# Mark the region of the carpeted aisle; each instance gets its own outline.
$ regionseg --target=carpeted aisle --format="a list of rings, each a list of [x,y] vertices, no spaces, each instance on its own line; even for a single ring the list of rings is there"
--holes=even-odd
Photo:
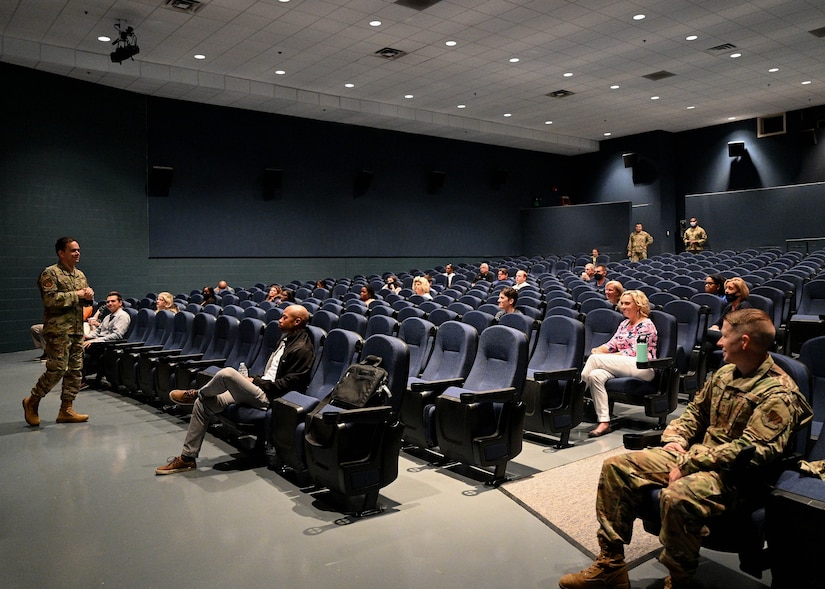
[[[598,527],[595,515],[595,504],[598,479],[602,462],[609,457],[628,452],[625,448],[617,448],[585,459],[551,469],[529,478],[517,480],[499,487],[503,492],[534,514],[590,557],[596,558],[599,551],[596,535]],[[658,538],[644,531],[641,522],[636,520],[632,542],[626,549],[626,560],[631,567],[650,558],[661,548]]]

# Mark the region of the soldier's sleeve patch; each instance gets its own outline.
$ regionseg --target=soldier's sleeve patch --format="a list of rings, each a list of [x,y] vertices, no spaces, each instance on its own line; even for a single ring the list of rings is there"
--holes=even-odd
[[[764,429],[761,433],[769,438],[785,428],[790,421],[790,414],[787,407],[781,404],[777,403],[770,407],[766,407],[761,413],[759,421],[761,427],[758,429]]]
[[[42,284],[44,288],[53,288],[54,284],[54,283],[51,277],[47,277],[43,280]]]

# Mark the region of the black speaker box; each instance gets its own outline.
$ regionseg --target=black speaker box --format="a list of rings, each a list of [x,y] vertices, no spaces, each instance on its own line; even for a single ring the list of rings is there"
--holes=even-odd
[[[171,184],[173,179],[174,171],[173,167],[163,166],[153,166],[148,169],[147,180],[147,195],[153,197],[169,197]]]
[[[263,182],[263,200],[275,200],[277,193],[282,189],[283,173],[282,169],[268,168],[264,169]]]
[[[746,152],[745,143],[741,141],[734,141],[728,143],[728,153],[729,157],[739,157],[744,156]]]
[[[364,195],[370,188],[374,175],[371,171],[362,169],[357,172],[354,182],[353,193],[354,197],[358,197]]]
[[[427,192],[430,194],[436,194],[440,193],[443,187],[446,176],[446,172],[434,170],[430,172],[428,179],[427,186]]]
[[[638,160],[638,157],[636,153],[631,152],[629,153],[624,153],[623,156],[624,168],[633,168],[636,164]]]

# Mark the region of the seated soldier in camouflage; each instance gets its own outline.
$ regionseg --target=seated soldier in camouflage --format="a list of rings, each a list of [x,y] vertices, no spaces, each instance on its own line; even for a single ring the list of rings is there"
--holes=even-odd
[[[631,541],[632,527],[642,495],[654,487],[660,487],[662,526],[659,538],[664,547],[658,559],[670,570],[664,588],[687,587],[697,568],[702,537],[706,529],[701,515],[716,516],[737,504],[748,491],[744,488],[737,488],[719,473],[731,464],[744,447],[756,446],[753,465],[764,465],[781,457],[795,430],[812,418],[812,410],[792,379],[775,364],[768,352],[776,334],[771,319],[761,309],[742,309],[725,316],[720,343],[727,364],[715,372],[681,416],[668,425],[662,436],[663,446],[625,454],[603,461],[595,507],[600,528],[597,534],[601,554],[588,569],[561,577],[558,585],[563,589],[592,588],[630,588],[627,566],[624,561],[624,546]]]

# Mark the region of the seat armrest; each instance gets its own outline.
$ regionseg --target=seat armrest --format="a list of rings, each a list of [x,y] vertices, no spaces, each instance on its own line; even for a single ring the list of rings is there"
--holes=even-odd
[[[392,408],[388,406],[378,406],[356,409],[346,410],[338,412],[329,411],[323,414],[323,422],[326,424],[338,424],[343,422],[352,423],[378,423],[388,420],[391,414]]]
[[[223,366],[226,362],[226,358],[212,358],[214,359],[204,360],[202,359],[188,360],[183,363],[183,366],[187,368],[205,367],[212,366]]]
[[[628,433],[623,435],[623,444],[626,449],[633,450],[640,450],[651,447],[661,446],[661,439],[663,432],[658,430],[653,430],[651,431],[636,433]]]
[[[534,373],[533,378],[537,381],[544,381],[552,379],[557,380],[564,380],[573,378],[577,376],[579,372],[579,368],[571,368],[548,371],[539,371]]]
[[[175,364],[181,364],[185,362],[197,360],[202,358],[203,354],[189,354],[185,355],[177,355],[169,359]]]
[[[161,358],[167,356],[174,356],[179,355],[182,351],[182,349],[154,349],[142,352],[141,355],[148,358]]]
[[[159,344],[158,345],[142,346],[135,348],[127,348],[128,353],[138,355],[153,351],[161,350],[163,346]]]
[[[460,393],[460,400],[462,404],[469,404],[479,402],[506,402],[514,400],[517,390],[513,387],[508,387],[510,388],[482,391],[464,392]]]
[[[410,389],[413,392],[420,392],[432,390],[442,390],[442,391],[451,386],[459,386],[463,385],[465,378],[460,378],[449,379],[445,379],[430,381],[421,381],[412,383]]]
[[[652,368],[654,369],[665,368],[672,366],[675,360],[674,358],[666,357],[650,360],[645,363],[636,363],[637,368],[641,369]]]

